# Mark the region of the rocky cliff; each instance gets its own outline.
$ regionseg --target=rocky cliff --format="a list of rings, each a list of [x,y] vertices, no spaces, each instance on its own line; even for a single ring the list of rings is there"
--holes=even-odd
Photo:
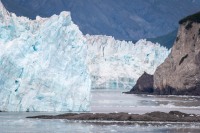
[[[144,94],[153,93],[154,91],[153,86],[154,80],[153,75],[147,74],[149,73],[144,72],[144,74],[138,79],[136,85],[129,91],[131,92],[127,92],[125,93],[132,94],[132,93],[139,94]]]
[[[180,25],[177,37],[170,54],[167,58],[164,63],[159,66],[154,74],[154,93],[159,94],[165,94],[186,95],[200,95],[200,12],[193,15],[187,17],[183,19],[179,22]]]

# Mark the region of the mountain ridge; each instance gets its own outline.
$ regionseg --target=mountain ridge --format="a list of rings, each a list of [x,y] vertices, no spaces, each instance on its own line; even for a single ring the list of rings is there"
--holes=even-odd
[[[27,1],[23,0],[2,0],[6,8],[10,11],[15,13],[20,16],[26,16],[33,19],[38,15],[44,17],[48,17],[54,14],[59,14],[62,10],[67,10],[72,12],[72,18],[76,24],[80,27],[80,29],[84,34],[99,35],[104,35],[113,36],[117,39],[122,40],[138,40],[144,38],[153,38],[165,35],[173,31],[178,28],[177,22],[183,17],[196,12],[199,11],[200,1],[182,0],[181,2],[178,0],[165,1],[161,0],[97,0],[94,1],[90,0],[86,0],[82,1],[74,0],[42,0],[44,1],[36,0],[31,0]]]

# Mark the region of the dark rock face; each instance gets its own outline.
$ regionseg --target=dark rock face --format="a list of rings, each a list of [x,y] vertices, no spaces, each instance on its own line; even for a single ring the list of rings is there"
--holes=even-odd
[[[186,18],[180,21],[180,26],[179,31],[177,36],[178,40],[175,42],[170,54],[163,64],[160,65],[157,69],[154,75],[154,90],[156,94],[164,94],[169,95],[167,94],[180,95],[200,95],[200,33],[199,35],[200,27],[200,13],[198,13],[193,16],[186,17]]]
[[[153,88],[153,81],[154,83],[153,75],[150,75],[145,72],[144,73],[137,81],[136,85],[131,89],[129,93],[134,93],[138,94],[143,93],[141,94],[148,93],[153,93],[154,89]]]
[[[150,121],[169,122],[200,122],[200,117],[199,115],[191,114],[187,114],[177,111],[170,111],[169,113],[159,112],[158,111],[156,112],[147,113],[142,115],[137,114],[119,113],[111,113],[107,114],[101,113],[83,113],[79,114],[71,113],[58,115],[54,116],[50,115],[45,115],[28,117],[26,118],[31,118],[48,119],[58,119],[77,120],[88,120],[103,121],[105,120],[110,121]]]

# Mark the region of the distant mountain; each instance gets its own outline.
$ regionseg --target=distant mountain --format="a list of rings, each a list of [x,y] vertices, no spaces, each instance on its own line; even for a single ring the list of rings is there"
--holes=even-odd
[[[80,27],[81,31],[85,34],[96,34],[109,35],[113,36],[117,39],[122,40],[137,40],[143,38],[153,38],[165,35],[177,29],[178,25],[178,21],[185,16],[196,12],[200,10],[200,0],[2,0],[3,3],[8,10],[17,14],[17,15],[21,15],[26,16],[32,19],[39,15],[45,17],[51,16],[53,14],[57,14],[64,10],[71,11],[73,21]]]
[[[175,30],[165,35],[154,38],[148,38],[147,40],[152,42],[155,43],[159,43],[167,47],[167,48],[171,48],[173,45],[176,38],[177,32],[179,31]]]

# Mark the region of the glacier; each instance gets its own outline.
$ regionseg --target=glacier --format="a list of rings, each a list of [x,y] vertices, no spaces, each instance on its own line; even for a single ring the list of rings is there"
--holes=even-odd
[[[87,51],[86,40],[77,26],[73,23],[69,12],[61,12],[60,15],[54,15],[49,18],[42,18],[38,16],[35,20],[31,20],[25,17],[17,17],[15,14],[7,12],[0,0],[0,100],[0,110],[3,111],[86,111],[90,110],[89,106],[90,96],[91,82],[86,60],[87,56]]]
[[[131,89],[135,84],[137,80],[145,71],[150,74],[153,74],[155,70],[164,60],[171,51],[157,43],[155,44],[149,41],[142,39],[135,43],[131,42],[117,40],[111,36],[99,35],[83,35],[77,26],[72,22],[70,13],[65,11],[60,13],[60,15],[54,15],[49,18],[42,18],[37,16],[35,20],[31,20],[25,17],[19,17],[12,13],[10,13],[5,9],[0,0],[0,100],[0,110],[3,111],[90,111],[90,89]]]
[[[91,75],[92,85],[92,89],[131,89],[135,84],[138,78],[145,72],[150,73],[148,74],[153,74],[158,66],[166,59],[170,52],[170,50],[164,47],[157,43],[153,43],[144,39],[142,39],[135,43],[131,42],[115,40],[116,39],[110,36],[98,35],[86,35],[87,43],[88,54],[87,58],[89,70]]]

